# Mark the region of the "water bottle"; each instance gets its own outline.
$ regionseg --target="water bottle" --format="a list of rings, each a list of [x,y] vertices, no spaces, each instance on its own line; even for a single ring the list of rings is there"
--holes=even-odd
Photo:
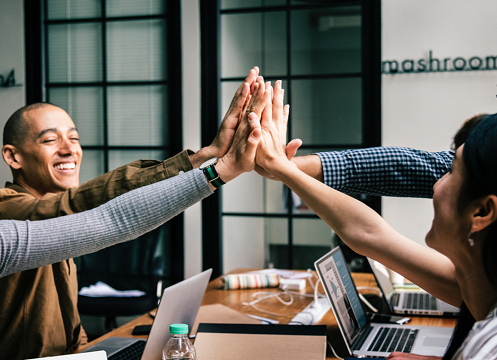
[[[188,324],[170,324],[170,331],[171,337],[166,344],[163,350],[162,356],[162,360],[167,360],[171,359],[180,360],[196,360],[196,353],[194,348],[188,337]]]

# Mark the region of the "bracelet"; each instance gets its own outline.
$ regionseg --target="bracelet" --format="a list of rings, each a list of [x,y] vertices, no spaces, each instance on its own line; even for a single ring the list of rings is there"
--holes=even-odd
[[[225,184],[225,183],[220,177],[215,168],[216,163],[217,165],[217,160],[216,162],[210,165],[205,168],[203,168],[203,172],[205,175],[209,183],[211,184],[217,189],[221,186]]]

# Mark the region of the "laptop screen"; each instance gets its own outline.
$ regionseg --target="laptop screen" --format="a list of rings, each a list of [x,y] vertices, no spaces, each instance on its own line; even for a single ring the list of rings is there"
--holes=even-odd
[[[367,258],[374,275],[375,279],[378,284],[380,289],[387,300],[387,303],[390,307],[390,301],[395,291],[387,272],[385,266],[378,262],[369,258]]]
[[[346,266],[340,249],[337,247],[316,262],[315,265],[318,272],[323,283],[325,290],[333,308],[335,315],[345,337],[349,344],[353,343],[359,334],[361,329],[367,324],[366,316],[362,309],[356,289]]]

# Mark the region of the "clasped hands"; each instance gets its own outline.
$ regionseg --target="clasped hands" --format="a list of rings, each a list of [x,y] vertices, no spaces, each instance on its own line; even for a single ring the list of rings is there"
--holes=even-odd
[[[216,169],[222,179],[226,182],[231,180],[244,172],[249,172],[255,169],[260,175],[270,178],[277,179],[276,173],[279,166],[288,165],[302,143],[299,139],[293,140],[286,145],[286,135],[289,112],[289,105],[283,105],[284,91],[281,86],[281,81],[276,81],[274,89],[269,82],[265,83],[262,76],[258,76],[258,68],[253,68],[244,82],[237,90],[229,109],[211,146],[221,152],[226,151],[216,165]]]

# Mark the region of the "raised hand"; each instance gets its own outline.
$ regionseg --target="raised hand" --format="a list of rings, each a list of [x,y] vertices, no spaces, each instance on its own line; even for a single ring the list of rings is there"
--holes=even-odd
[[[237,90],[219,128],[215,138],[209,146],[203,148],[194,154],[190,155],[190,160],[194,168],[196,168],[206,161],[212,158],[221,158],[227,153],[232,143],[238,125],[242,117],[250,99],[250,95],[253,90],[259,71],[259,67],[254,67],[249,73],[247,77]]]
[[[243,118],[240,122],[236,131],[232,144],[226,155],[220,159],[216,165],[216,169],[222,180],[226,182],[230,180],[244,172],[248,172],[253,170],[255,166],[255,156],[257,145],[261,136],[260,124],[259,119],[265,106],[271,100],[272,89],[269,83],[264,84],[263,78],[259,76],[256,80],[250,100],[246,106],[247,109]],[[249,113],[253,114],[250,118]]]
[[[284,91],[281,87],[281,81],[276,81],[272,102],[268,102],[262,114],[261,121],[261,125],[262,137],[259,143],[256,158],[256,162],[259,167],[257,171],[266,175],[270,178],[274,178],[270,173],[271,162],[279,159],[279,161],[289,161],[293,156],[301,144],[301,140],[293,140],[289,143],[289,147],[286,146],[286,135],[289,110],[289,105],[283,106]],[[250,114],[249,117],[254,117],[258,114]]]
[[[228,152],[232,142],[238,125],[243,117],[245,108],[250,99],[251,90],[256,83],[259,71],[259,67],[254,67],[249,73],[247,77],[237,90],[219,128],[216,136],[210,146],[212,149],[214,157],[221,158]]]

